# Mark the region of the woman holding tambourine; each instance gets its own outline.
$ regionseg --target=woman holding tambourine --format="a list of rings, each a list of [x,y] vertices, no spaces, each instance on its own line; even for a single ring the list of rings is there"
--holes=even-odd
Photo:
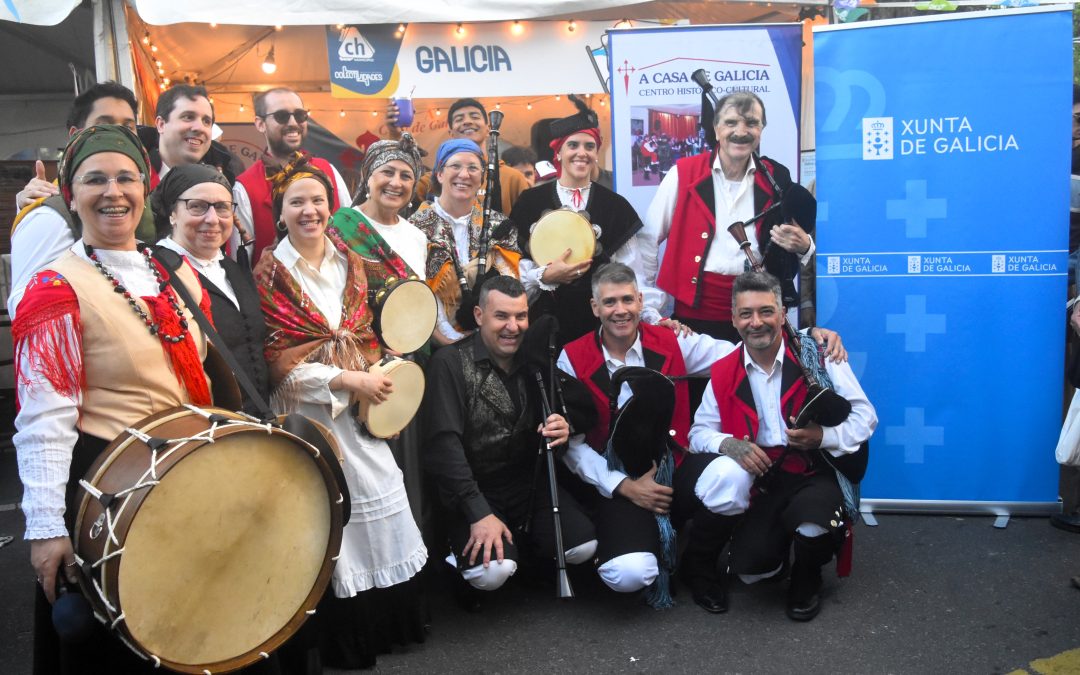
[[[59,187],[81,227],[82,237],[62,256],[34,275],[23,295],[13,327],[19,403],[15,438],[31,558],[39,586],[35,610],[35,672],[140,672],[152,669],[102,626],[92,621],[93,635],[76,645],[61,644],[50,620],[49,604],[57,599],[59,584],[76,582],[75,557],[70,534],[74,524],[78,481],[113,438],[145,417],[182,404],[210,405],[212,396],[201,365],[207,345],[190,312],[171,287],[163,283],[170,275],[134,237],[149,194],[149,160],[135,133],[120,125],[90,126],[71,137],[59,166]],[[209,313],[209,304],[192,269],[182,265],[175,273]]]
[[[369,303],[375,316],[374,330],[388,352],[398,357],[381,363],[376,368],[395,381],[393,400],[379,407],[361,406],[360,412],[368,431],[377,436],[386,438],[402,471],[414,517],[422,522],[422,471],[419,446],[420,437],[419,422],[414,416],[422,398],[424,383],[423,368],[436,319],[435,299],[424,283],[424,273],[428,252],[428,242],[424,233],[400,215],[413,198],[416,182],[422,171],[420,152],[410,134],[404,133],[400,140],[377,141],[368,148],[361,169],[361,184],[356,205],[339,209],[332,217],[331,227],[346,245],[362,259],[367,278]]]
[[[369,371],[384,355],[372,326],[365,261],[327,228],[333,187],[329,178],[297,152],[272,179],[273,209],[281,240],[261,257],[254,272],[267,322],[266,358],[269,364],[274,408],[280,412],[296,412],[322,423],[332,431],[345,458],[344,470],[352,498],[352,517],[345,529],[340,556],[333,574],[332,588],[316,615],[322,634],[324,663],[339,668],[373,667],[378,653],[388,652],[392,645],[423,641],[425,620],[416,577],[428,556],[410,509],[401,473],[385,441],[367,434],[350,410],[355,399],[376,405],[385,402],[393,389],[390,379]]]

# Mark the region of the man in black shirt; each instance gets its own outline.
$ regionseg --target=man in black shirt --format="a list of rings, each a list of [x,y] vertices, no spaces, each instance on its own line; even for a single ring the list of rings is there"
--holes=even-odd
[[[458,568],[467,582],[481,590],[496,590],[517,570],[519,533],[527,527],[531,549],[540,557],[555,557],[555,536],[546,472],[536,472],[540,434],[553,446],[564,446],[570,433],[569,423],[561,415],[552,414],[542,421],[538,384],[520,349],[528,324],[528,304],[523,285],[515,278],[501,275],[483,284],[475,312],[477,332],[435,353],[428,368],[424,407],[426,435],[424,469],[435,479],[441,500],[449,513],[449,538]],[[595,530],[577,502],[560,485],[559,504],[567,563],[578,564],[591,560],[596,548]]]

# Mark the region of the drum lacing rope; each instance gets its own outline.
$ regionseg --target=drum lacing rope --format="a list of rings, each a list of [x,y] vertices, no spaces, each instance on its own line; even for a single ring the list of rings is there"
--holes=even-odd
[[[125,615],[122,611],[110,624],[110,628],[115,630],[116,626],[121,622],[125,620]]]
[[[138,489],[158,484],[158,480],[151,483],[141,484],[141,483],[112,495],[108,495],[94,487],[94,486],[84,479],[80,479],[79,484],[90,494],[104,505],[103,514],[106,520],[105,524],[109,540],[114,544],[119,547],[120,543],[115,534],[115,525],[112,512],[111,507],[117,497],[123,497]]]
[[[269,654],[267,652],[261,651],[260,650],[259,655],[264,660],[269,658]]]

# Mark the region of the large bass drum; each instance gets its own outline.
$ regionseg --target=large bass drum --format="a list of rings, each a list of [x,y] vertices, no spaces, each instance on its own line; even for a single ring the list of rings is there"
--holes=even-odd
[[[80,482],[81,501],[75,527],[79,583],[100,621],[111,627],[133,651],[156,664],[184,673],[228,672],[261,660],[291,636],[314,611],[328,584],[341,542],[345,502],[333,464],[338,458],[277,427],[220,409],[185,406],[150,416],[112,441]]]

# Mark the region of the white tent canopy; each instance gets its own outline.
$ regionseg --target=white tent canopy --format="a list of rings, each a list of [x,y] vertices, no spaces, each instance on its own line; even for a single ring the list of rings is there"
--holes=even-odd
[[[548,17],[599,9],[607,9],[641,3],[622,0],[400,0],[394,2],[377,3],[352,0],[250,0],[222,3],[218,0],[187,0],[181,3],[170,0],[135,0],[135,6],[140,16],[149,23],[159,25],[187,22],[215,22],[220,24],[265,25],[269,22],[287,25],[381,24],[385,23],[412,22],[500,21]]]

